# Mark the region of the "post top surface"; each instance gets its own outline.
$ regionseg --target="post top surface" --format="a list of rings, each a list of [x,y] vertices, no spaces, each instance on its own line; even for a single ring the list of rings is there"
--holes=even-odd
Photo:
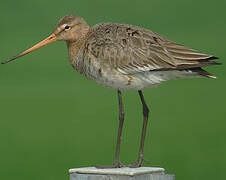
[[[131,176],[143,174],[164,174],[165,169],[164,168],[156,167],[149,167],[131,168],[126,167],[120,168],[114,168],[104,169],[100,169],[93,167],[85,167],[83,168],[74,168],[69,170],[69,173],[88,174],[108,175],[124,175]]]

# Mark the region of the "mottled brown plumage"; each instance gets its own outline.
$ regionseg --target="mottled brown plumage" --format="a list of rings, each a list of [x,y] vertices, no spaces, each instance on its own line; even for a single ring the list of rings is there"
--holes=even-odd
[[[201,67],[217,63],[209,60],[216,59],[216,57],[209,55],[203,54],[179,44],[173,42],[149,30],[135,26],[123,24],[113,23],[103,23],[95,26],[91,28],[87,36],[86,47],[85,53],[87,53],[89,57],[90,54],[101,60],[105,63],[111,64],[113,68],[125,70],[128,73],[134,73],[147,70],[154,70],[187,69],[197,67]]]
[[[74,15],[69,15],[62,18],[58,23],[52,34],[44,40],[31,48],[3,62],[4,64],[39,48],[55,41],[66,41],[69,55],[70,62],[75,69],[89,79],[93,80],[105,86],[117,89],[119,102],[119,127],[114,165],[107,167],[120,167],[125,166],[119,161],[120,141],[124,119],[124,114],[122,102],[121,91],[130,89],[137,90],[142,103],[143,113],[144,120],[138,157],[136,162],[127,166],[132,167],[137,167],[141,166],[143,159],[143,150],[149,111],[141,90],[144,88],[152,87],[159,84],[164,81],[172,79],[190,77],[203,77],[216,78],[212,75],[201,68],[203,67],[220,63],[214,61],[217,57],[201,53],[194,50],[173,42],[149,30],[139,27],[131,25],[114,23],[103,23],[90,27],[81,17]]]

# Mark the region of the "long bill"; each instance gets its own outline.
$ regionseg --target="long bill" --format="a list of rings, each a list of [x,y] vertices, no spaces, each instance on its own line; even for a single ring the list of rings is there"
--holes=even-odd
[[[51,35],[42,41],[38,43],[32,47],[17,55],[12,57],[13,58],[10,58],[2,62],[2,64],[5,64],[16,59],[29,53],[42,47],[46,45],[56,41],[57,39],[56,35],[55,34],[51,34]]]

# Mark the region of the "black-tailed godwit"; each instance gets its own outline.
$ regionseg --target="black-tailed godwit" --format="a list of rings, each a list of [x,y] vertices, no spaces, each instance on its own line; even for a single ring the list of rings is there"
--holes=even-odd
[[[131,25],[115,23],[101,23],[91,27],[80,17],[75,15],[69,15],[62,18],[58,23],[52,34],[44,40],[27,50],[1,63],[3,64],[7,63],[30,52],[55,41],[66,41],[71,65],[80,73],[90,79],[104,86],[116,89],[118,94],[119,108],[119,124],[117,141],[115,159],[113,165],[103,167],[120,167],[125,166],[119,161],[120,145],[120,140],[124,119],[124,114],[122,101],[121,90],[137,90],[142,103],[143,113],[143,126],[138,157],[136,162],[127,167],[140,167],[143,161],[144,141],[145,137],[149,111],[142,92],[142,88],[151,88],[167,80],[182,78],[196,78],[200,77],[217,78],[201,68],[205,66],[219,64],[218,62],[214,61],[217,57],[198,52],[194,50],[173,42],[149,30],[139,27]]]

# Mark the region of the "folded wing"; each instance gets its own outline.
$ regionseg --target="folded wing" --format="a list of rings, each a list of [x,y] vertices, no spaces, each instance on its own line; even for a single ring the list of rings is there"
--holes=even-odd
[[[91,54],[89,55],[95,56],[99,60],[105,62],[112,67],[125,74],[132,74],[147,71],[176,70],[176,69],[180,70],[193,68],[197,68],[207,66],[213,64],[220,64],[211,60],[218,59],[216,57],[198,52],[194,50],[173,42],[149,30],[134,26],[130,25],[120,24],[105,23],[94,26],[89,36],[89,40],[86,46],[90,50]]]

